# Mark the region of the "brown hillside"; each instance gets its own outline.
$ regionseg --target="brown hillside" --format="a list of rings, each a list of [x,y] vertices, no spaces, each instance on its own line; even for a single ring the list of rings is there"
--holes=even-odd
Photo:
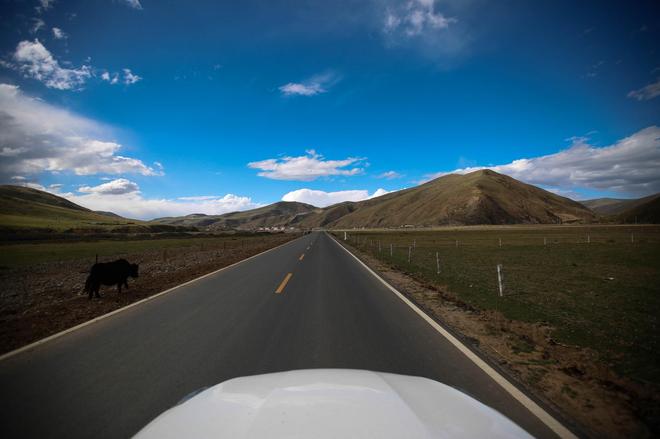
[[[579,203],[490,170],[483,170],[463,175],[449,174],[416,187],[361,202],[332,206],[308,218],[307,225],[341,228],[366,227],[392,227],[413,226],[418,227],[448,225],[563,223],[570,222],[588,222],[595,219],[594,213]]]

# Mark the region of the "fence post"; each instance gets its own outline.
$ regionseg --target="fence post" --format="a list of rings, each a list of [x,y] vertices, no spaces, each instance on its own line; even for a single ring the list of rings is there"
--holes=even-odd
[[[457,249],[459,245],[459,241],[457,240],[456,240],[456,245]]]
[[[437,251],[436,253],[436,262],[437,270],[437,274],[440,274],[440,268],[439,255]]]
[[[631,243],[634,243],[634,233],[631,233]]]
[[[498,285],[499,287],[499,297],[503,297],[504,288],[503,284],[504,278],[503,280],[502,264],[497,264]]]
[[[393,245],[391,242],[390,247],[390,255],[392,258],[393,254]]]
[[[587,238],[587,242],[589,245],[590,241],[590,236],[588,233]]]
[[[548,244],[547,243],[546,237],[544,237],[544,241],[542,242],[544,242],[544,246]]]
[[[382,241],[378,240],[378,250],[380,254],[381,252],[381,242]]]
[[[502,247],[502,240],[503,239],[499,238],[499,247]]]
[[[413,248],[416,248],[416,240],[413,240]]]
[[[412,262],[411,261],[412,248],[413,247],[409,246],[408,259],[408,263]]]
[[[347,233],[345,230],[344,235],[344,241],[348,240],[347,239]]]

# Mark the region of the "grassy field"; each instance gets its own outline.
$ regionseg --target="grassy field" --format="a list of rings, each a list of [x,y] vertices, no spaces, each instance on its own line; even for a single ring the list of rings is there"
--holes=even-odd
[[[553,338],[562,343],[593,348],[618,372],[636,380],[660,383],[660,367],[657,354],[660,350],[660,332],[657,325],[660,312],[660,226],[516,226],[512,227],[471,227],[422,231],[347,231],[348,242],[400,270],[427,282],[442,286],[465,302],[483,310],[498,310],[511,319],[533,322],[546,322],[554,327]],[[504,279],[504,297],[499,296],[497,264],[502,264]],[[440,273],[437,272],[436,252],[440,263]],[[334,232],[341,240],[345,232]]]
[[[225,235],[216,237],[183,238],[136,240],[113,240],[74,242],[58,242],[7,244],[0,245],[0,269],[11,269],[37,263],[81,259],[89,259],[92,263],[98,254],[100,260],[150,251],[172,252],[179,248],[197,247],[202,250],[228,250],[250,246],[257,242],[266,241],[272,235]]]

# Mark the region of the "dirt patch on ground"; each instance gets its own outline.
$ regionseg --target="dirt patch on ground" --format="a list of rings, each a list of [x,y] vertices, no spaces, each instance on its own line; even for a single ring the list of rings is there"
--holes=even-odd
[[[505,374],[557,411],[575,422],[586,435],[592,437],[658,437],[660,433],[659,417],[660,399],[660,389],[651,383],[639,383],[617,376],[592,350],[561,344],[551,338],[553,328],[543,323],[533,324],[506,319],[498,311],[481,311],[463,302],[443,286],[430,284],[394,269],[390,266],[350,246],[346,246],[390,283],[429,314],[458,335],[461,339],[503,370]]]
[[[226,250],[220,249],[206,250],[203,245],[145,251],[121,256],[132,262],[140,261],[140,275],[138,279],[129,279],[129,288],[119,296],[115,287],[103,287],[101,291],[102,299],[89,300],[87,294],[82,292],[90,265],[90,260],[75,260],[41,263],[22,268],[0,271],[0,353],[7,352],[112,311],[182,283],[239,261],[294,239],[298,235],[286,235],[282,234],[258,239],[245,239],[245,246]],[[101,262],[117,259],[105,257]]]

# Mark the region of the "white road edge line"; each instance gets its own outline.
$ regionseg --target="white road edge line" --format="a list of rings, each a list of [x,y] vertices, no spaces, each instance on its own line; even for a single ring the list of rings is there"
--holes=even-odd
[[[468,348],[460,341],[419,308],[412,302],[375,272],[356,256],[330,236],[333,242],[334,242],[357,261],[369,272],[412,309],[430,325],[450,342],[483,371],[502,387],[507,392],[532,413],[552,431],[562,438],[577,438],[577,436],[527,396],[478,356]]]
[[[94,318],[85,322],[49,336],[22,347],[6,353],[0,356],[0,362],[26,351],[28,351],[48,342],[87,326],[147,302],[174,291],[180,288],[217,273],[228,269],[269,252],[294,242],[303,236],[284,243],[277,246],[236,262],[232,264],[170,288],[118,309]]]

